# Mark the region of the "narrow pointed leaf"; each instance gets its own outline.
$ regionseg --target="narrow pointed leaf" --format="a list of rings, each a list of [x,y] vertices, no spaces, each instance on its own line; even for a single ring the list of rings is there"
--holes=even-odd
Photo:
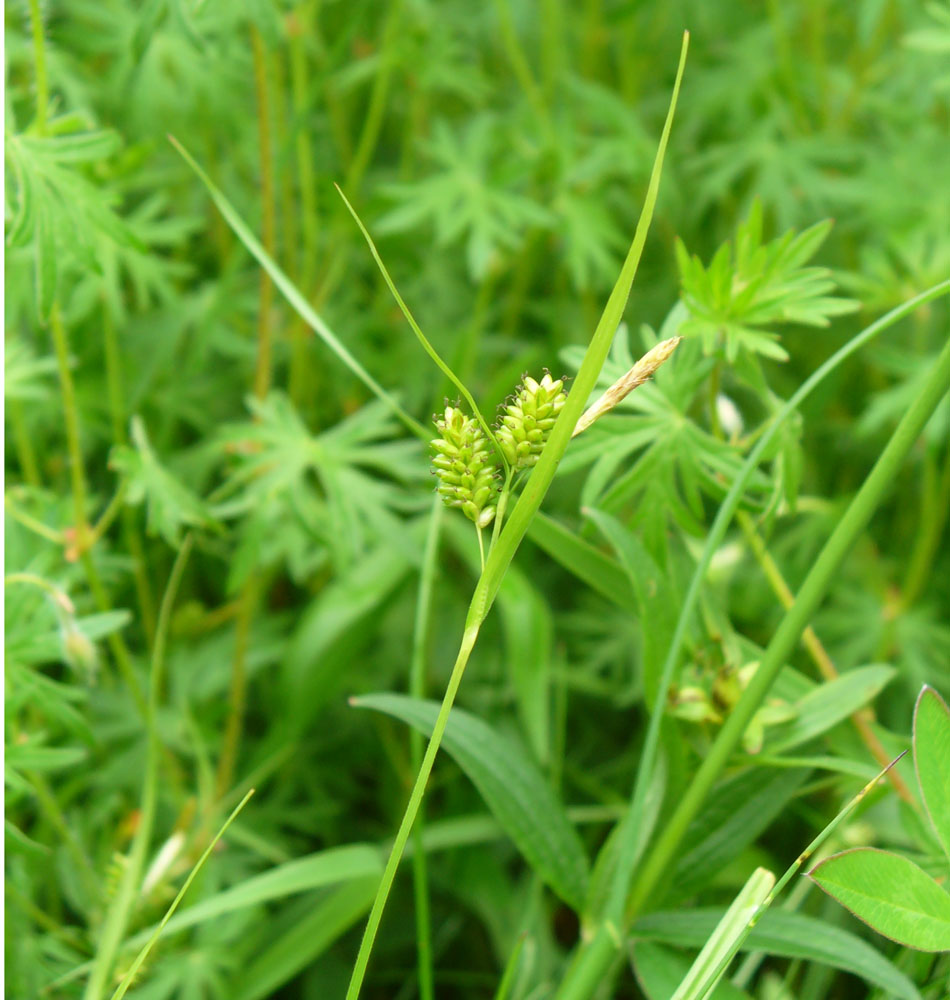
[[[522,748],[478,718],[460,709],[452,709],[442,744],[473,783],[500,824],[535,871],[563,899],[579,910],[586,891],[588,878],[588,860],[578,834],[567,818],[565,810],[536,766]],[[427,735],[431,734],[438,712],[438,703],[392,694],[377,694],[354,699],[356,707],[375,709],[400,719]]]

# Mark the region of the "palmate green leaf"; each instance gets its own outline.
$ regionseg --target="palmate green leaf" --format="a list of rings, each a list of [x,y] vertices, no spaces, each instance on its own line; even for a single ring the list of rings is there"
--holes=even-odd
[[[900,855],[871,848],[856,848],[830,857],[815,867],[809,875],[821,888],[879,933],[909,947],[924,951],[950,951],[950,895],[917,865]]]
[[[231,468],[214,512],[223,517],[245,516],[265,528],[275,517],[303,524],[312,536],[310,543],[316,549],[321,541],[339,571],[351,565],[381,538],[400,538],[400,522],[395,516],[406,499],[400,485],[421,481],[424,469],[416,442],[396,439],[398,428],[385,404],[373,401],[318,435],[312,435],[290,400],[281,392],[273,392],[263,401],[251,399],[247,402],[254,419],[224,427],[219,439],[222,451],[228,454]],[[279,546],[248,545],[239,572],[232,566],[235,583],[244,572],[254,572],[256,561],[274,562]]]
[[[808,741],[826,732],[861,708],[874,700],[880,692],[896,675],[896,669],[883,665],[872,665],[851,670],[811,691],[794,705],[795,718],[768,728],[762,751],[768,754],[778,754]]]
[[[150,534],[159,534],[170,546],[177,547],[184,527],[210,527],[212,523],[210,513],[205,503],[163,465],[149,442],[144,425],[140,418],[134,417],[131,424],[131,446],[121,445],[114,448],[110,458],[110,466],[118,471],[127,482],[126,502],[133,505],[145,502],[147,510],[147,527]]]
[[[950,857],[950,709],[933,688],[925,686],[919,695],[914,714],[914,761],[923,801],[932,825],[949,859]]]
[[[386,189],[391,197],[401,203],[381,219],[374,228],[378,234],[407,232],[426,222],[434,226],[436,244],[445,247],[464,239],[466,260],[472,277],[480,279],[507,254],[518,249],[530,227],[549,227],[555,219],[551,212],[518,189],[523,185],[524,161],[510,155],[510,141],[498,116],[484,113],[471,121],[462,134],[455,132],[442,119],[435,124],[427,152],[438,168],[430,177],[411,184],[393,184]]]
[[[47,399],[52,391],[56,370],[56,361],[54,357],[36,358],[31,347],[21,338],[14,333],[7,336],[4,343],[4,398],[12,400],[27,400],[37,402]]]
[[[632,948],[632,966],[639,985],[649,1000],[669,1000],[690,969],[689,961],[673,949],[648,941],[637,941]],[[709,1000],[750,1000],[749,994],[733,985],[727,980],[722,980],[709,995]]]
[[[104,186],[95,184],[82,173],[81,168],[112,155],[119,146],[117,133],[103,130],[74,134],[65,133],[44,137],[17,134],[8,138],[5,149],[16,189],[14,218],[6,237],[12,246],[33,245],[37,298],[41,316],[47,316],[56,296],[61,255],[86,267],[101,268],[98,250],[103,241],[145,248],[113,210],[114,196]]]
[[[567,903],[579,910],[585,896],[589,874],[587,857],[577,832],[568,820],[563,806],[555,797],[550,786],[524,751],[510,740],[473,715],[460,709],[452,709],[444,735],[444,747],[475,785],[493,814],[537,874]],[[438,703],[391,694],[379,694],[352,699],[357,707],[374,709],[401,719],[427,735],[432,731],[439,709]]]
[[[797,913],[769,910],[753,928],[739,951],[763,951],[771,955],[813,962],[848,972],[902,1000],[921,1000],[920,994],[910,979],[878,951],[855,935],[823,920]],[[698,908],[690,911],[654,913],[639,919],[633,929],[633,938],[684,947],[701,948],[713,933],[725,912],[720,909]]]
[[[820,223],[797,235],[792,230],[770,243],[762,243],[763,216],[761,202],[755,201],[748,218],[737,230],[735,252],[729,243],[722,245],[706,268],[696,256],[691,257],[680,240],[676,245],[683,295],[690,317],[679,330],[683,336],[701,336],[707,354],[722,346],[730,363],[744,350],[782,361],[788,358],[787,352],[779,345],[775,327],[788,322],[826,328],[831,317],[856,310],[857,302],[833,296],[835,285],[828,269],[802,266],[814,255],[830,231],[831,221]]]

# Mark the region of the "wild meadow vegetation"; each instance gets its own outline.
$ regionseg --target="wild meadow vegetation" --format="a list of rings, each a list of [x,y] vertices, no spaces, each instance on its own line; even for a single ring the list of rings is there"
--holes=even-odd
[[[902,0],[727,2],[254,0],[14,0],[6,8],[5,544],[6,988],[9,998],[525,1000],[944,1000],[950,969],[950,5]]]

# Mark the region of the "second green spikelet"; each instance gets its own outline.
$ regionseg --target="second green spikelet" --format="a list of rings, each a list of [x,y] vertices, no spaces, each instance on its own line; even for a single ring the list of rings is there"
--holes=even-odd
[[[500,418],[496,436],[508,462],[514,472],[532,467],[537,463],[546,441],[567,398],[563,388],[563,379],[553,380],[547,372],[539,382],[529,376],[525,376],[519,389],[505,406]]]
[[[498,496],[497,474],[486,435],[474,419],[466,415],[457,407],[447,406],[443,418],[435,421],[440,437],[432,441],[433,455],[432,463],[439,480],[438,492],[448,506],[459,507],[480,529],[488,526],[494,518]]]

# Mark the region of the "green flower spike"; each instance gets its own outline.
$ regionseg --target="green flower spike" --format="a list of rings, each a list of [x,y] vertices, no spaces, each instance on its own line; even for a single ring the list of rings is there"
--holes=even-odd
[[[563,379],[553,380],[547,372],[539,382],[526,375],[513,398],[505,406],[500,419],[496,436],[508,462],[514,472],[532,467],[537,463],[546,441],[567,398],[563,388]]]
[[[461,508],[469,519],[480,529],[489,525],[495,516],[497,500],[496,470],[491,458],[490,447],[485,434],[474,419],[465,415],[458,407],[446,406],[444,418],[435,420],[435,425],[441,436],[431,442],[434,452],[432,464],[439,481],[438,492],[447,506]]]

